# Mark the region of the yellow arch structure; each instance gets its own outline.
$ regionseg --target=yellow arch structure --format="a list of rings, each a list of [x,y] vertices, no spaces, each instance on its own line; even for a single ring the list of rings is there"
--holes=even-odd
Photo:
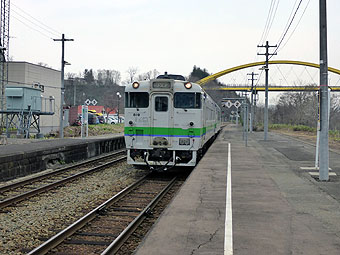
[[[242,65],[230,68],[225,70],[206,77],[196,82],[197,83],[201,85],[203,85],[208,82],[216,79],[222,76],[232,72],[251,67],[265,65],[265,61],[261,61],[263,62],[256,62]],[[312,67],[316,68],[320,68],[319,64],[312,63],[308,62],[297,61],[289,60],[276,60],[274,61],[269,61],[268,64],[285,64],[300,65]],[[337,74],[340,75],[340,70],[331,67],[327,67],[329,71]]]

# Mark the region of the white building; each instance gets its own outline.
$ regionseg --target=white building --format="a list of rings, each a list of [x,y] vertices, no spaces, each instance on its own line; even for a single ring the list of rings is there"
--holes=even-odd
[[[52,111],[54,111],[54,115],[40,115],[40,125],[41,133],[46,134],[50,132],[59,130],[60,113],[61,85],[61,72],[58,70],[30,63],[24,62],[8,62],[8,83],[7,87],[16,86],[21,86],[39,88],[41,89],[42,103],[42,111],[50,112],[50,108],[49,101],[50,97],[54,97],[54,102]]]

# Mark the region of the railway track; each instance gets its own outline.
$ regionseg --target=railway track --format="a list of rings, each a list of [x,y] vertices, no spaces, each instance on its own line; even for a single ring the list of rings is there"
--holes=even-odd
[[[28,253],[29,255],[44,254],[112,254],[118,251],[121,246],[148,215],[154,207],[170,189],[175,183],[177,177],[158,177],[151,174],[134,183],[123,190],[96,208],[68,227],[51,238],[35,249]]]
[[[113,153],[94,159],[89,160],[70,166],[65,167],[52,172],[18,182],[8,185],[0,187],[0,209],[7,207],[19,202],[57,187],[86,175],[90,174],[94,172],[105,168],[126,159],[125,150],[120,150]]]

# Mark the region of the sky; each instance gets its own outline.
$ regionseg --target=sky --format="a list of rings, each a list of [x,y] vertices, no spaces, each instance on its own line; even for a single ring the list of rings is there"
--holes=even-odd
[[[137,68],[139,73],[155,69],[162,73],[166,72],[188,76],[192,70],[194,65],[207,69],[209,73],[215,73],[231,67],[256,61],[264,61],[264,56],[256,56],[260,50],[256,47],[268,40],[270,45],[277,44],[285,29],[291,13],[295,11],[300,0],[204,0],[80,0],[11,0],[10,35],[10,55],[14,61],[24,61],[34,63],[42,62],[55,69],[60,69],[61,61],[61,43],[51,39],[60,38],[62,33],[75,41],[65,43],[65,60],[72,64],[65,67],[65,72],[80,74],[86,69],[113,69],[121,72],[123,80],[127,78],[127,70],[131,67]],[[293,23],[273,60],[298,60],[319,63],[319,0],[302,0]],[[328,54],[329,66],[340,69],[340,32],[340,0],[327,0],[328,33]],[[246,72],[261,72],[256,68],[223,78],[228,83],[231,79],[238,83],[247,82]],[[270,29],[268,33],[264,33],[271,4],[274,6],[270,21]],[[283,78],[278,76],[274,82],[281,83]],[[295,76],[299,76],[300,71],[295,71]],[[309,75],[317,79],[314,74]]]

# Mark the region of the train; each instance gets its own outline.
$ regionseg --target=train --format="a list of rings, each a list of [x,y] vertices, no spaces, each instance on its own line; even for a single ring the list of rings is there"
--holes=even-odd
[[[125,118],[124,135],[127,152],[127,163],[136,166],[141,165],[148,166],[151,170],[160,171],[164,171],[176,166],[195,166],[208,146],[217,135],[221,128],[221,110],[217,103],[204,91],[200,85],[192,82],[186,81],[184,77],[180,75],[165,74],[151,80],[134,82],[125,88]]]

